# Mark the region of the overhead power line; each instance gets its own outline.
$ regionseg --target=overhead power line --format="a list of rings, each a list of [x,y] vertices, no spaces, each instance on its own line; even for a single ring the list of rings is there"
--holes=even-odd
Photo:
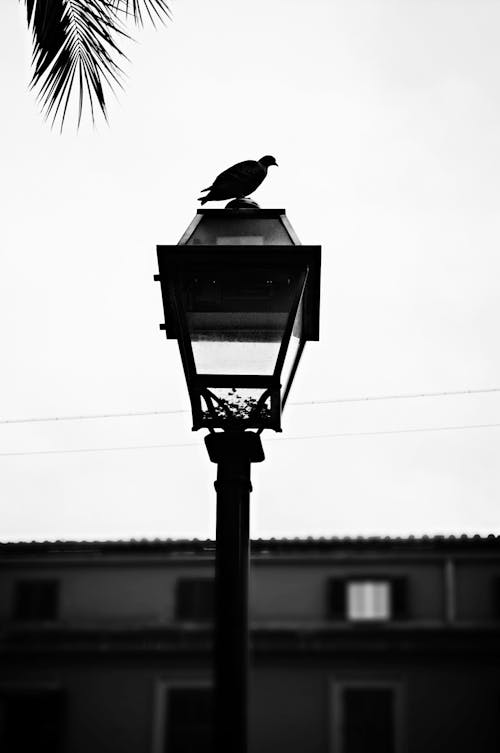
[[[374,395],[358,397],[353,397],[297,402],[292,402],[289,404],[298,406],[309,405],[316,405],[333,404],[378,401],[402,399],[408,399],[427,398],[470,395],[493,393],[500,393],[500,387],[489,388],[431,392],[409,393],[382,395]]]
[[[277,443],[296,440],[315,440],[341,438],[367,437],[387,435],[409,434],[429,432],[442,432],[462,430],[500,428],[500,423],[488,423],[486,424],[475,424],[429,427],[414,427],[405,429],[381,430],[354,432],[348,432],[314,435],[302,435],[282,437],[268,437],[266,441]],[[4,452],[0,453],[0,457],[47,455],[106,452],[135,451],[187,447],[202,447],[200,442],[187,442],[185,443],[177,443],[142,445],[120,446],[93,448],[80,448],[56,450],[45,450]]]
[[[289,405],[298,406],[318,406],[322,405],[394,400],[399,399],[412,399],[470,395],[494,393],[500,393],[500,387],[473,389],[433,392],[403,393],[399,394],[375,395],[352,397],[290,402]],[[165,409],[167,410],[144,411],[132,411],[126,412],[55,416],[0,419],[0,425],[71,421],[139,417],[146,417],[188,413],[187,409]]]
[[[186,409],[173,409],[169,410],[147,411],[135,411],[115,413],[86,414],[78,415],[49,416],[45,417],[36,417],[5,419],[0,419],[0,425],[13,424],[41,423],[48,422],[58,422],[84,420],[102,419],[123,418],[149,416],[175,414],[184,414],[188,412]]]

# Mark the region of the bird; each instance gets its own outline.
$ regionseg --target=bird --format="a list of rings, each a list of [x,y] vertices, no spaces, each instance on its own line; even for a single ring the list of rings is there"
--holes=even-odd
[[[272,165],[278,166],[274,156],[266,155],[259,160],[247,160],[236,164],[220,173],[216,178],[211,186],[202,190],[202,192],[209,191],[206,195],[198,198],[202,205],[209,201],[216,201],[234,198],[238,199],[245,197],[256,190],[258,186],[262,183],[267,174],[268,167]]]

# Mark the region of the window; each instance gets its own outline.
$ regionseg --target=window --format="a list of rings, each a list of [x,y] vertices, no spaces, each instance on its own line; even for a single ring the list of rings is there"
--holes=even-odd
[[[332,684],[332,703],[330,719],[331,724],[330,753],[402,753],[404,746],[404,685],[398,680],[366,678],[334,680]]]
[[[341,738],[340,753],[396,753],[394,691],[390,688],[358,687],[343,687],[341,694],[340,714],[341,724],[340,734]]]
[[[329,618],[334,620],[365,621],[386,621],[391,619],[398,620],[407,618],[407,579],[402,577],[388,578],[380,578],[334,578],[329,581],[327,601]]]
[[[166,727],[164,739],[163,753],[213,753],[214,749],[213,734],[213,706],[214,702],[212,689],[205,687],[170,687],[166,695]]]
[[[16,583],[14,601],[14,618],[18,620],[24,620],[28,621],[37,620],[53,620],[57,619],[59,595],[59,582],[51,580],[34,580],[30,581],[21,581]]]
[[[385,620],[390,619],[391,615],[390,584],[388,581],[360,581],[360,582],[347,582],[347,618],[350,620]]]
[[[177,584],[176,601],[176,619],[181,620],[205,621],[207,622],[212,621],[214,617],[214,580],[207,578],[190,578],[179,580]]]
[[[0,691],[0,750],[5,753],[61,753],[63,749],[63,741],[66,715],[65,696],[61,691],[45,690],[17,690],[15,691]]]
[[[492,595],[493,615],[496,620],[500,620],[500,577],[495,576],[492,581]]]

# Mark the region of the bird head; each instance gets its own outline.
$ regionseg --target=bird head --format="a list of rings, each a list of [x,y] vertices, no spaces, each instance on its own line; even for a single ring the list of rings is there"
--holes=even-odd
[[[266,155],[259,160],[260,164],[267,168],[268,167],[272,165],[278,166],[278,164],[273,156],[267,155]]]

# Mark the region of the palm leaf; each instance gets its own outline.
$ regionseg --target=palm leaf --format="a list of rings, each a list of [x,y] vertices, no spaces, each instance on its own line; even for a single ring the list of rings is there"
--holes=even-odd
[[[33,35],[33,62],[34,70],[30,86],[38,88],[38,98],[47,117],[52,116],[53,124],[59,116],[62,128],[72,92],[76,86],[78,97],[78,123],[80,123],[85,99],[88,99],[93,121],[97,105],[107,120],[104,90],[106,85],[112,90],[117,86],[121,87],[122,72],[115,59],[125,57],[114,40],[127,36],[117,15],[115,0],[25,0],[28,21]]]
[[[143,17],[146,13],[154,27],[159,20],[162,23],[171,18],[170,8],[166,0],[115,0],[117,9],[128,17],[132,17],[137,25],[143,26]]]

